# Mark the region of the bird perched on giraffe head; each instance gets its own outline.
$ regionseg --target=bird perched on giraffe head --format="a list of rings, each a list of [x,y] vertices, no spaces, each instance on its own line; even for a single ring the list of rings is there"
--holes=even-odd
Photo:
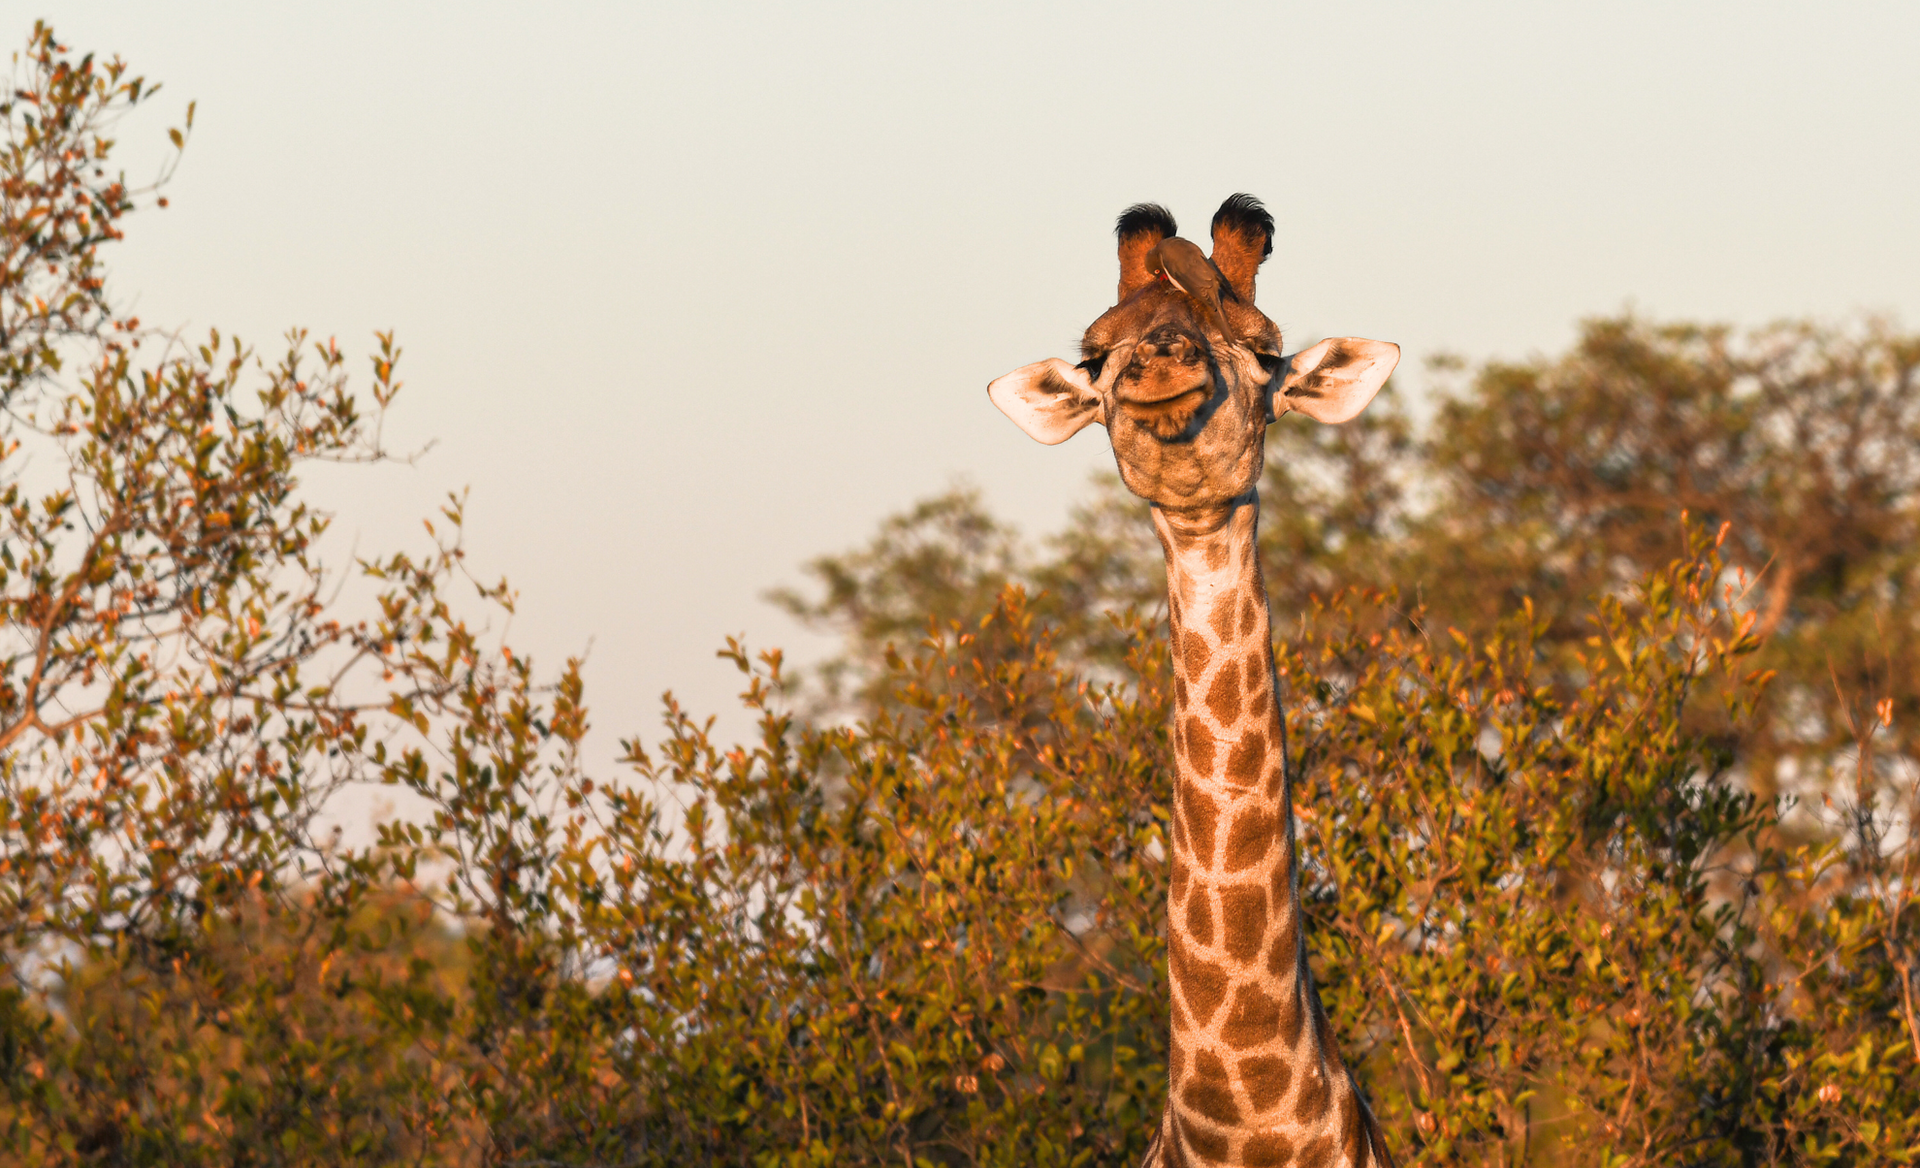
[[[1234,335],[1221,306],[1222,298],[1234,298],[1236,294],[1216,265],[1193,242],[1177,236],[1170,236],[1160,240],[1147,252],[1146,269],[1157,279],[1163,279],[1198,303],[1204,316],[1219,329],[1223,336],[1230,338]]]

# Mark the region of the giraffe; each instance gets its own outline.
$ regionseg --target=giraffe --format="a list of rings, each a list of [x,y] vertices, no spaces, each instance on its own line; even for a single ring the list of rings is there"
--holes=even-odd
[[[1399,361],[1397,345],[1354,338],[1332,339],[1283,357],[1280,329],[1254,305],[1256,272],[1272,248],[1273,218],[1255,197],[1236,193],[1213,216],[1211,257],[1177,234],[1172,214],[1152,203],[1130,207],[1117,222],[1120,273],[1116,303],[1085,330],[1078,364],[1057,357],[1018,369],[988,386],[992,402],[1042,444],[1058,444],[1094,421],[1106,427],[1124,485],[1147,501],[1166,558],[1174,690],[1172,734],[1176,764],[1167,922],[1171,1023],[1168,1103],[1144,1161],[1146,1167],[1392,1164],[1375,1119],[1339,1056],[1305,957],[1293,815],[1267,599],[1257,559],[1256,523],[1266,427],[1289,410],[1329,424],[1347,421],[1366,406]]]

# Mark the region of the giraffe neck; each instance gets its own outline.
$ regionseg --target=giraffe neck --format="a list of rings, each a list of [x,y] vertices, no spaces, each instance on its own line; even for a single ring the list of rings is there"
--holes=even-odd
[[[1171,989],[1170,1093],[1160,1152],[1171,1164],[1365,1163],[1372,1124],[1334,1050],[1304,956],[1290,792],[1284,764],[1269,611],[1257,555],[1257,499],[1252,493],[1223,507],[1199,511],[1152,510],[1167,557],[1175,701],[1173,736],[1176,758],[1168,934]]]

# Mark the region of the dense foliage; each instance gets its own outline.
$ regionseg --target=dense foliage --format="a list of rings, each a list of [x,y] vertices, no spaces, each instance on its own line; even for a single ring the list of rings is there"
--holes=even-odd
[[[1121,1164],[1138,1157],[1164,1094],[1163,827],[1170,795],[1158,553],[1134,504],[1107,489],[1038,554],[959,492],[889,522],[869,547],[814,563],[822,592],[782,594],[790,609],[845,633],[845,654],[797,689],[777,655],[730,645],[759,734],[730,746],[678,706],[615,775],[591,775],[578,754],[589,716],[577,669],[549,678],[482,630],[512,593],[463,576],[456,501],[427,549],[350,565],[374,585],[361,612],[320,552],[327,519],[302,503],[298,475],[311,460],[376,460],[399,349],[382,337],[363,402],[338,346],[294,335],[270,361],[215,335],[200,345],[148,334],[106,297],[101,252],[144,199],[108,168],[115,120],[155,92],[118,63],[73,55],[40,27],[15,63],[0,176],[3,439],[0,472],[0,1164]],[[1727,331],[1601,321],[1562,359],[1483,369],[1422,427],[1390,409],[1350,429],[1274,428],[1265,523],[1307,859],[1313,957],[1340,1038],[1406,1163],[1881,1164],[1920,1158],[1920,863],[1909,673],[1915,341],[1881,326]],[[372,847],[345,847],[323,825],[344,790],[407,791]]]

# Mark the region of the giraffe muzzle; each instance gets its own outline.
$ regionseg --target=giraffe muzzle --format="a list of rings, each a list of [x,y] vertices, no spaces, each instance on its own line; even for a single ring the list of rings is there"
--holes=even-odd
[[[1122,380],[1115,390],[1115,405],[1119,413],[1132,420],[1160,439],[1171,440],[1183,436],[1195,418],[1199,416],[1213,397],[1215,382],[1204,365],[1197,370],[1185,371],[1185,376],[1144,377],[1136,381]]]
[[[1144,341],[1138,346],[1115,388],[1115,396],[1122,407],[1156,406],[1181,400],[1198,393],[1202,402],[1210,393],[1213,381],[1206,349],[1182,333],[1164,339]]]

